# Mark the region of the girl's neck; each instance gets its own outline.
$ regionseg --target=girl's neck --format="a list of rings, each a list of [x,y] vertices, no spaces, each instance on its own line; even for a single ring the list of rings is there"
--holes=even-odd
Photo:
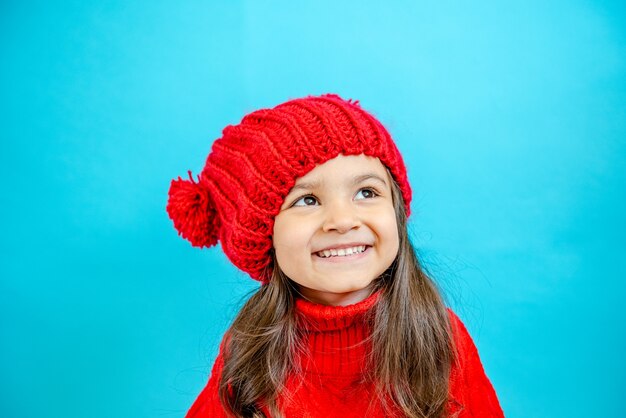
[[[350,292],[342,293],[333,293],[329,292],[313,291],[310,289],[299,286],[297,291],[298,297],[315,304],[338,307],[356,304],[370,297],[374,292],[376,288],[372,285],[368,286],[368,287]]]

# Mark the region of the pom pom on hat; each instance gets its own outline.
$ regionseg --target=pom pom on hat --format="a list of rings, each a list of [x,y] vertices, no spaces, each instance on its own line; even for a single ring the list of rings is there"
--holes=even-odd
[[[220,224],[216,211],[213,205],[207,189],[199,182],[195,182],[189,170],[189,180],[184,180],[180,178],[171,181],[169,192],[169,197],[166,210],[173,222],[175,227],[181,236],[191,242],[192,245],[198,247],[210,247],[217,244]]]

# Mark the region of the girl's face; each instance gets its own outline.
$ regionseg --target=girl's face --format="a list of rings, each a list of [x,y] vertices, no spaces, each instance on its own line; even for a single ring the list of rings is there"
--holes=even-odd
[[[273,244],[279,268],[296,284],[304,297],[315,302],[328,305],[345,305],[359,302],[370,294],[372,282],[392,264],[398,252],[399,242],[396,219],[391,192],[391,178],[379,159],[363,155],[353,156],[339,156],[315,168],[297,181],[287,196],[275,221],[273,235]]]

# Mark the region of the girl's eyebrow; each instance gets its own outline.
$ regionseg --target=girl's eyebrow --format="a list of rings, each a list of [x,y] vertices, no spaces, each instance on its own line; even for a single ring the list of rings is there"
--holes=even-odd
[[[305,182],[298,184],[294,185],[290,191],[289,194],[291,194],[296,191],[301,190],[309,190],[317,188],[321,185],[321,181],[313,181],[311,182]]]
[[[374,173],[367,173],[359,176],[357,176],[353,179],[352,184],[355,185],[359,184],[367,180],[373,179],[378,181],[382,183],[386,186],[387,186],[387,182],[385,179]]]
[[[352,186],[357,185],[365,181],[372,179],[376,180],[387,186],[387,182],[385,179],[374,173],[366,173],[361,175],[356,176],[352,179],[350,183]],[[291,194],[299,190],[310,190],[315,189],[320,187],[322,182],[318,180],[314,181],[300,183],[293,186],[289,194]]]

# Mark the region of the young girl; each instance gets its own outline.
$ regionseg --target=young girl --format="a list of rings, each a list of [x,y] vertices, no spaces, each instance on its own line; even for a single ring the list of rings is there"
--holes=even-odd
[[[402,157],[384,126],[354,101],[346,101],[334,94],[291,100],[272,109],[262,109],[245,116],[240,124],[224,128],[223,136],[215,141],[199,180],[172,180],[167,210],[178,232],[195,246],[210,247],[219,243],[233,264],[261,282],[260,288],[246,303],[226,333],[208,383],[186,415],[191,418],[210,417],[504,417],[495,393],[485,374],[474,343],[458,317],[445,306],[435,283],[423,272],[407,234],[407,218],[410,212],[411,191]]]

